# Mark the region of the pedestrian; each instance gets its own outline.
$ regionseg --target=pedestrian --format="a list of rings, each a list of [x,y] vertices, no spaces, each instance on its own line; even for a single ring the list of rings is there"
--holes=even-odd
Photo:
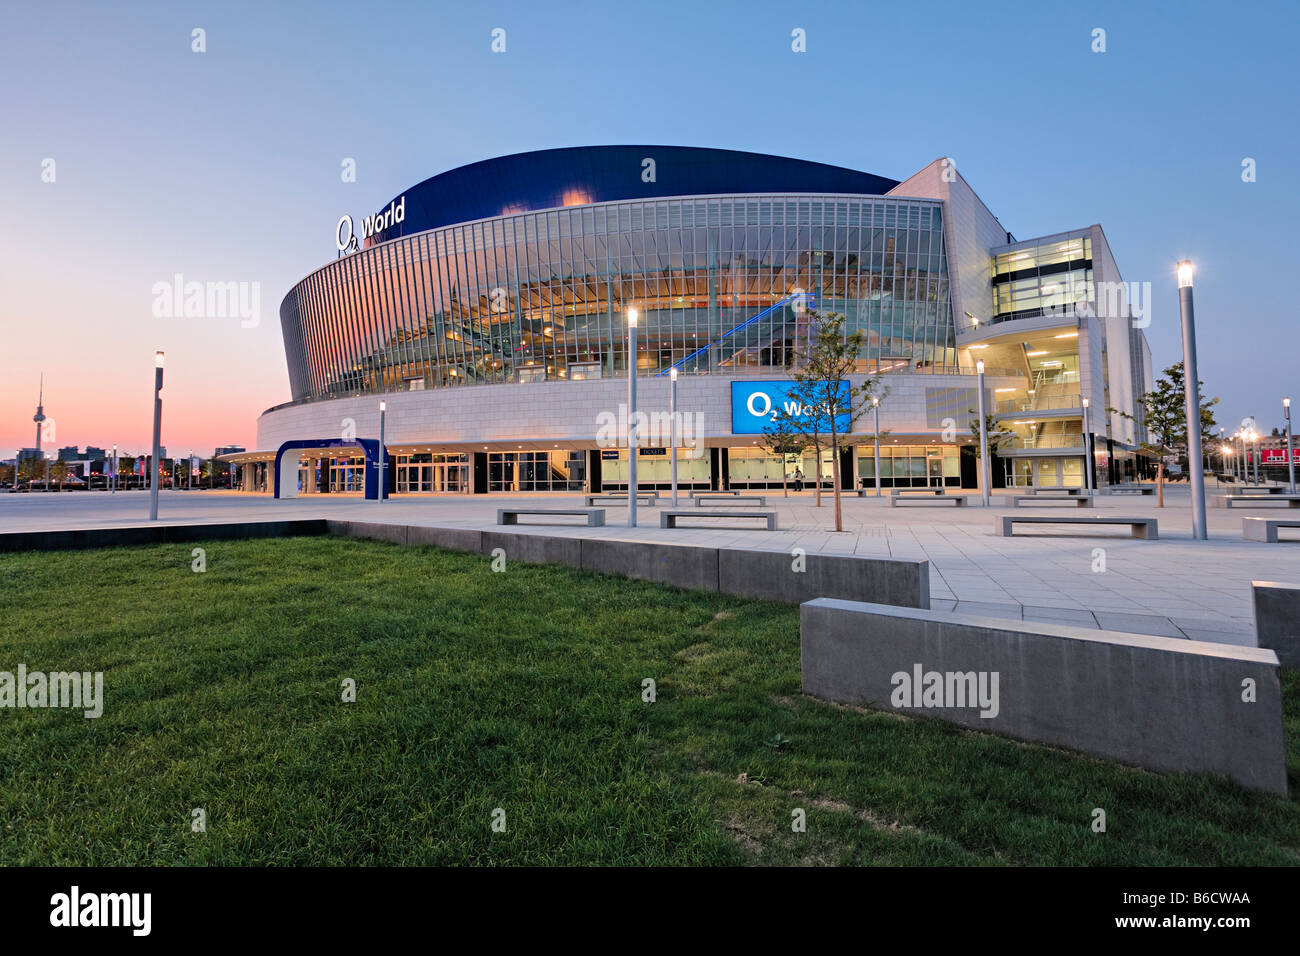
[[[794,478],[795,490],[797,493],[803,491],[804,476],[800,468],[796,467]]]

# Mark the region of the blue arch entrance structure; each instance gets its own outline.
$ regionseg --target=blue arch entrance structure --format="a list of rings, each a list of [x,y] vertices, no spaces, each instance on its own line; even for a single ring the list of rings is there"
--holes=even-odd
[[[282,460],[287,452],[301,450],[338,449],[361,447],[364,458],[364,498],[374,500],[388,496],[386,487],[381,488],[379,473],[380,444],[377,439],[357,439],[352,440],[334,439],[311,439],[287,441],[280,446],[275,456],[273,479],[274,498],[282,498]],[[391,456],[385,452],[386,463],[385,474],[392,474]],[[297,468],[292,471],[292,481],[297,482]]]

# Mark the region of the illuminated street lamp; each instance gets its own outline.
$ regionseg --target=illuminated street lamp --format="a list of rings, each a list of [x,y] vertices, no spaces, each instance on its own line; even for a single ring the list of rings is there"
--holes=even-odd
[[[627,309],[628,349],[628,429],[627,436],[628,458],[628,503],[629,511],[628,528],[637,527],[637,493],[636,412],[636,362],[638,310],[634,307]]]
[[[1295,467],[1294,465],[1291,414],[1291,401],[1289,397],[1283,397],[1283,403],[1286,426],[1286,449],[1289,479],[1289,494],[1296,495]]]
[[[164,352],[158,349],[155,353],[154,414],[153,421],[150,493],[150,520],[157,520],[158,513],[161,444],[160,446],[162,404],[161,391],[163,383]]]
[[[882,495],[881,485],[880,456],[879,452],[880,448],[880,430],[879,407],[879,396],[873,396],[872,401],[874,410],[875,424],[874,429],[875,433],[874,438],[875,480],[876,496],[879,497]]]
[[[386,401],[382,400],[379,403],[379,434],[378,467],[379,482],[378,493],[378,501],[382,503],[386,495],[386,464],[385,429]]]
[[[1083,432],[1085,479],[1085,489],[1088,495],[1092,494],[1093,461],[1090,437],[1091,428],[1090,423],[1090,399],[1085,397],[1082,401],[1083,415]]]
[[[985,363],[980,359],[976,364],[978,384],[978,407],[980,442],[980,481],[982,493],[982,502],[985,508],[990,507],[990,498],[989,485],[991,480],[985,410]]]
[[[1193,293],[1193,263],[1189,260],[1181,260],[1177,266],[1177,280],[1179,292],[1182,328],[1189,477],[1192,491],[1193,537],[1198,540],[1207,539],[1201,432],[1202,432],[1194,322]]]
[[[671,478],[672,506],[675,510],[678,506],[677,453],[677,424],[676,401],[678,369],[674,366],[670,371],[670,434]]]

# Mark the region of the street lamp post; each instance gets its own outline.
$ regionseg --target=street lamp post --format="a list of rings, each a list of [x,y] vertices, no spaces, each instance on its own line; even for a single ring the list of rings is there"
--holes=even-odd
[[[1090,495],[1093,493],[1092,481],[1093,475],[1093,465],[1091,445],[1090,408],[1090,400],[1086,397],[1082,399],[1083,419],[1084,468],[1085,486],[1086,493]]]
[[[637,525],[637,457],[635,437],[636,433],[636,364],[638,311],[630,307],[627,312],[628,344],[628,422],[627,435],[628,457],[628,506],[629,510],[628,527],[634,529]]]
[[[672,506],[675,510],[678,506],[677,453],[677,423],[676,400],[678,369],[674,366],[670,371],[670,441]]]
[[[872,400],[875,420],[874,427],[874,450],[875,484],[876,496],[880,497],[882,493],[882,483],[880,467],[880,440],[879,397],[873,396]]]
[[[386,488],[386,464],[385,429],[386,401],[381,400],[379,404],[379,437],[378,460],[378,473],[379,477],[378,486],[378,500],[381,504],[385,500]]]
[[[1260,465],[1259,434],[1257,430],[1252,429],[1251,434],[1252,453],[1254,476],[1254,482],[1257,487],[1261,484]]]
[[[118,461],[118,447],[116,443],[113,446],[111,485],[111,493],[115,493],[117,485]]]
[[[1202,432],[1194,322],[1193,293],[1193,265],[1190,260],[1182,260],[1176,265],[1182,326],[1188,458],[1192,494],[1193,522],[1193,537],[1198,540],[1207,540],[1201,433]]]
[[[1289,484],[1289,494],[1296,495],[1295,469],[1293,457],[1293,448],[1291,416],[1291,401],[1289,397],[1283,397],[1283,403],[1286,426],[1286,450],[1288,466]]]
[[[158,512],[161,446],[160,444],[162,404],[161,391],[163,383],[164,352],[159,350],[155,352],[155,385],[150,488],[150,520],[157,520]]]
[[[985,407],[985,366],[983,361],[979,360],[976,364],[978,384],[978,394],[977,399],[978,407],[980,442],[980,481],[982,493],[982,502],[985,508],[990,507],[990,497],[989,486],[991,479],[991,470],[988,458],[988,446]]]

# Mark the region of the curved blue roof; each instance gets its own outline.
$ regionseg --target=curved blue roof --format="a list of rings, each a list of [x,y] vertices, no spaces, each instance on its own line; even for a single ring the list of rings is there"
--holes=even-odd
[[[394,198],[395,203],[404,198],[404,221],[368,238],[366,246],[442,226],[526,211],[612,201],[692,195],[748,193],[816,193],[880,195],[899,184],[896,180],[828,164],[735,150],[674,146],[623,145],[558,148],[514,154],[470,164],[433,176]],[[643,178],[646,158],[654,160],[654,179],[648,182]]]

